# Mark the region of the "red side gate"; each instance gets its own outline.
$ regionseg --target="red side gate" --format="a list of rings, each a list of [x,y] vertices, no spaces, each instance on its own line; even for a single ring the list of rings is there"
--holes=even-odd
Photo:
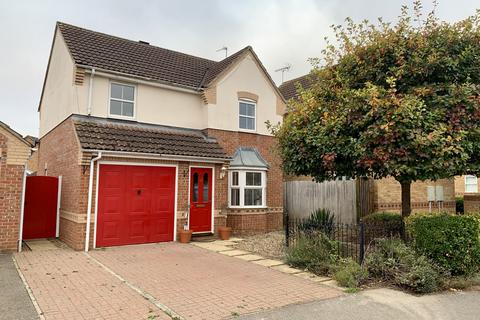
[[[58,198],[59,178],[46,176],[31,176],[26,178],[26,186],[24,207],[23,230],[23,239],[51,238],[56,236],[57,212]]]

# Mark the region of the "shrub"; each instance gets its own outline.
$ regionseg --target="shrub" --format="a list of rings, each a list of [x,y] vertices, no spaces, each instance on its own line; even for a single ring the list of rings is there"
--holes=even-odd
[[[291,266],[307,269],[316,274],[328,274],[333,266],[338,260],[336,253],[337,242],[331,240],[324,234],[320,232],[301,236],[287,251],[286,259],[288,264],[293,265]]]
[[[356,288],[368,278],[368,272],[361,266],[357,262],[350,258],[341,260],[340,265],[335,272],[333,277],[338,283],[340,285],[344,287],[352,289]]]
[[[306,233],[310,233],[316,231],[320,231],[330,237],[333,233],[335,225],[335,218],[333,214],[327,209],[317,209],[310,214],[309,218],[304,221],[300,223],[298,227],[300,231],[302,231]]]
[[[427,258],[423,256],[418,256],[413,249],[404,244],[400,239],[377,239],[372,251],[367,253],[364,263],[366,269],[371,277],[384,280],[418,293],[426,293],[434,291],[438,289],[440,276],[437,268],[433,266]]]
[[[435,291],[439,288],[440,276],[438,271],[433,267],[428,259],[424,256],[418,256],[409,269],[404,272],[400,273],[396,276],[394,280],[395,284],[401,286],[418,293],[429,293]]]
[[[392,222],[402,222],[402,217],[399,213],[389,212],[376,212],[363,217],[363,222],[368,223],[373,223]]]
[[[459,214],[463,214],[464,212],[464,201],[463,197],[456,197],[456,213]]]
[[[412,216],[407,221],[409,230],[413,239],[413,244],[418,253],[422,254],[429,258],[443,268],[455,275],[469,274],[478,270],[480,265],[480,224],[477,217],[465,215],[453,215],[445,214]]]
[[[403,237],[404,226],[402,218],[399,213],[385,212],[378,212],[365,216],[362,220],[365,226],[365,239],[367,243],[368,243],[377,238]]]

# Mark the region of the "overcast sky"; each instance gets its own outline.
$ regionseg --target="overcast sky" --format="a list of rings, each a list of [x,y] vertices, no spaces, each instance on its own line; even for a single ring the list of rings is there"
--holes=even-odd
[[[216,0],[189,1],[177,0],[164,1],[118,0],[44,1],[0,0],[0,59],[1,63],[0,92],[0,119],[22,134],[38,135],[38,115],[37,110],[56,20],[134,40],[143,40],[155,45],[215,60],[223,59],[224,53],[215,50],[226,45],[230,54],[248,45],[252,46],[276,82],[281,83],[281,75],[273,71],[289,62],[292,66],[290,72],[285,74],[287,80],[307,73],[310,67],[307,58],[319,56],[324,44],[323,37],[331,35],[329,25],[342,23],[347,16],[357,21],[364,19],[376,20],[380,15],[387,20],[393,20],[398,16],[401,4],[411,4],[411,1],[393,0],[284,0]],[[456,21],[473,14],[480,5],[480,0],[439,0],[438,15],[442,20]],[[426,10],[431,8],[430,1],[424,1]]]

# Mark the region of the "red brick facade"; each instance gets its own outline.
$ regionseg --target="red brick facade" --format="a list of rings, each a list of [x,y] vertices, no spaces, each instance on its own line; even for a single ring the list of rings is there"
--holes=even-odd
[[[267,176],[267,209],[245,210],[228,210],[228,186],[227,175],[221,176],[221,169],[224,164],[142,159],[103,157],[101,161],[129,162],[139,164],[172,164],[178,166],[177,177],[178,181],[177,200],[177,230],[181,229],[186,220],[188,210],[189,188],[189,170],[191,166],[206,166],[214,168],[215,181],[214,186],[214,232],[220,226],[230,225],[237,234],[265,232],[282,228],[282,209],[283,203],[282,172],[280,166],[280,160],[274,156],[275,141],[273,137],[253,134],[232,132],[208,129],[207,133],[216,138],[228,154],[232,155],[237,148],[242,146],[256,147],[270,166]],[[84,250],[89,174],[89,161],[91,155],[82,154],[77,139],[72,121],[68,119],[40,139],[38,175],[62,176],[62,185],[60,231],[60,239],[76,250]],[[92,219],[90,237],[90,246],[93,247],[96,179],[94,179],[92,203]],[[96,177],[96,168],[94,168],[94,177]]]
[[[7,251],[13,251],[17,250],[19,235],[19,230],[22,192],[23,182],[24,166],[7,164],[7,137],[0,133],[0,218],[0,252]]]
[[[223,208],[222,213],[227,214],[227,225],[231,227],[236,234],[246,234],[267,232],[281,229],[283,225],[283,173],[281,167],[281,160],[276,151],[277,143],[274,137],[249,133],[228,131],[213,129],[205,129],[208,136],[215,137],[219,143],[229,155],[233,155],[236,149],[240,147],[253,147],[257,149],[261,155],[268,163],[270,167],[267,173],[267,187],[266,189],[267,197],[266,201],[267,209],[228,209],[228,183],[227,179],[219,180],[216,186],[221,191],[216,199],[217,203],[217,207]]]

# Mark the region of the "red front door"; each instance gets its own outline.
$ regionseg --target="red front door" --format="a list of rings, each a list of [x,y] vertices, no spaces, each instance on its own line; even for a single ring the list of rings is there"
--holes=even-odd
[[[173,241],[175,194],[175,168],[169,167],[115,165],[101,165],[99,176],[97,231],[96,246],[111,246],[168,241]]]
[[[189,228],[195,232],[212,232],[212,168],[191,168],[190,183],[190,205]]]
[[[23,239],[52,238],[56,236],[57,203],[58,191],[58,177],[42,176],[31,176],[26,178],[26,187],[24,207]]]

